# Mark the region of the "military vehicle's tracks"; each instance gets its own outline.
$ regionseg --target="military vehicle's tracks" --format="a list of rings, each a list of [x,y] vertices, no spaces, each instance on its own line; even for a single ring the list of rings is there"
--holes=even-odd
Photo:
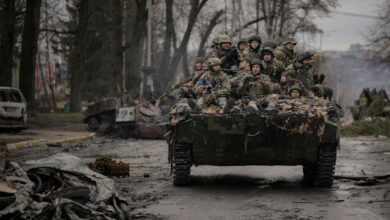
[[[315,164],[305,165],[303,167],[304,177],[305,183],[311,185],[319,187],[331,187],[333,184],[333,177],[335,168],[337,152],[337,146],[330,144],[321,144],[319,147],[318,156],[318,160]]]
[[[175,144],[174,149],[173,156],[173,182],[175,186],[179,186],[188,185],[190,182],[190,170],[192,165],[191,154],[191,145],[187,144]]]

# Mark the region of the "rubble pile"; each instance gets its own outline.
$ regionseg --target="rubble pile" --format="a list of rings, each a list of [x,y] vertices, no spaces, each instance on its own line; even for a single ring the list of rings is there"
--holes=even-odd
[[[87,164],[89,168],[96,172],[100,173],[107,176],[119,176],[117,177],[124,176],[129,176],[129,163],[120,162],[116,162],[115,160],[109,158],[103,157],[101,158],[97,158],[94,163],[89,163]]]
[[[115,186],[114,180],[104,176],[91,170],[86,166],[84,161],[77,157],[64,153],[60,153],[47,158],[28,162],[21,164],[7,161],[4,167],[4,171],[0,172],[0,219],[100,219],[104,220],[117,219],[129,219],[129,214],[126,201],[118,196]]]

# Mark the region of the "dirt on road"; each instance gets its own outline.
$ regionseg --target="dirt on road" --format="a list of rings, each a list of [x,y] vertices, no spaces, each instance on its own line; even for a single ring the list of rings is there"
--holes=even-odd
[[[16,152],[6,153],[1,153],[0,164],[4,164],[5,159],[18,162],[45,157],[58,152],[66,152],[83,158],[88,162],[92,161],[99,157],[104,156],[130,163],[130,177],[114,177],[120,194],[128,200],[132,213],[132,219],[390,219],[390,176],[384,176],[390,174],[390,139],[369,137],[345,138],[341,139],[341,148],[338,152],[336,171],[337,180],[332,188],[314,188],[305,186],[301,183],[303,175],[301,166],[288,167],[284,166],[261,166],[217,167],[207,166],[193,167],[191,171],[193,183],[186,187],[173,187],[170,172],[170,166],[167,159],[167,143],[162,140],[138,140],[132,139],[126,140],[109,137],[97,137],[88,141],[70,144],[59,148],[50,147],[33,149],[24,149]],[[383,176],[379,179],[366,180],[370,176]],[[361,177],[355,181],[348,177]]]

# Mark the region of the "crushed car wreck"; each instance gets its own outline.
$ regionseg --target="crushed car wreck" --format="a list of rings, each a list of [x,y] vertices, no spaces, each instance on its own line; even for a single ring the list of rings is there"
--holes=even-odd
[[[1,173],[0,196],[0,219],[121,219],[129,219],[129,214],[126,201],[119,197],[115,187],[114,180],[93,171],[86,166],[84,161],[74,156],[63,153],[59,153],[47,158],[28,162],[21,164],[7,161],[4,168],[4,172]]]

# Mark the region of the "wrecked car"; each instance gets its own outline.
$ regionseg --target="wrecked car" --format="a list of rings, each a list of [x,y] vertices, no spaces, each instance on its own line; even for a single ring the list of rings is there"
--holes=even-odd
[[[333,176],[335,167],[337,150],[340,144],[339,133],[338,107],[334,102],[320,98],[314,97],[291,98],[280,96],[271,111],[261,110],[255,113],[246,111],[242,111],[230,113],[222,113],[222,111],[214,110],[215,106],[211,106],[197,113],[191,112],[191,107],[180,102],[171,111],[172,117],[170,131],[166,134],[169,150],[169,160],[171,164],[173,176],[173,184],[177,186],[187,185],[191,182],[190,174],[191,166],[209,165],[224,166],[259,165],[303,165],[304,180],[307,184],[322,187],[330,187],[333,182]]]
[[[20,164],[14,162],[6,161],[4,168],[0,173],[0,219],[100,219],[104,220],[119,219],[123,220],[130,219],[126,200],[120,197],[116,189],[114,180],[107,177],[88,168],[84,161],[77,157],[69,154],[60,153],[49,157],[37,160],[28,161]]]
[[[9,129],[14,129],[18,130],[25,129],[27,125],[27,108],[26,101],[22,93],[19,89],[10,87],[0,87],[0,128]]]

